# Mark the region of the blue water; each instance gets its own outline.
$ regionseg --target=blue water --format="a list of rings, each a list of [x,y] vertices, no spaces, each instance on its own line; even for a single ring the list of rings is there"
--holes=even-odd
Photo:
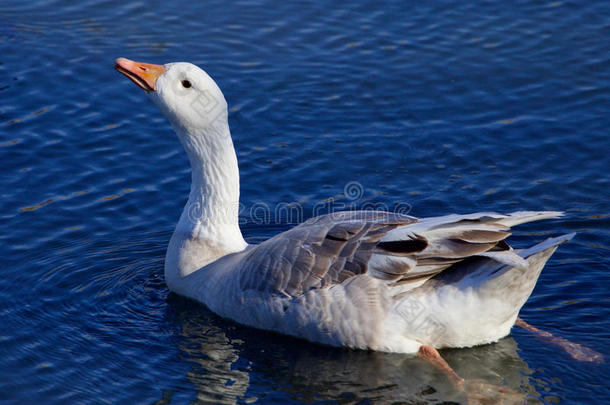
[[[399,355],[334,349],[242,327],[216,317],[203,306],[169,293],[162,276],[165,247],[187,197],[190,177],[187,159],[167,122],[139,89],[112,69],[116,56],[154,63],[192,61],[207,70],[225,92],[242,178],[242,231],[249,242],[257,242],[293,226],[290,220],[252,217],[252,208],[297,203],[306,220],[322,202],[338,207],[401,206],[417,217],[488,210],[550,209],[567,211],[565,218],[518,227],[513,237],[516,246],[528,245],[553,235],[576,231],[578,236],[552,256],[521,316],[529,322],[556,335],[593,348],[610,360],[610,312],[608,258],[610,246],[610,2],[521,1],[517,4],[440,1],[425,5],[396,1],[315,2],[306,4],[272,1],[143,2],[86,0],[81,1],[0,2],[0,256],[3,262],[0,280],[0,403],[9,403],[310,403],[432,403],[465,401],[436,370],[421,360]],[[602,403],[610,400],[609,365],[578,362],[525,330],[518,329],[497,344],[442,353],[462,377],[509,387],[528,403]],[[357,194],[346,193],[346,185],[356,184]]]

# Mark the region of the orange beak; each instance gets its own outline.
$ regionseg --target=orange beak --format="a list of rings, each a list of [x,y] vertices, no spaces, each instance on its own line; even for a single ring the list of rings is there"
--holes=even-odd
[[[117,58],[115,64],[115,69],[129,78],[134,83],[147,92],[154,91],[156,90],[156,82],[159,76],[163,74],[166,70],[165,66],[137,62],[124,58]]]

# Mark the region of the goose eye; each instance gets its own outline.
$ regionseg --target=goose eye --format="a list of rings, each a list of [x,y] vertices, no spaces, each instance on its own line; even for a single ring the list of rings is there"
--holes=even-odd
[[[184,88],[190,88],[191,86],[191,82],[188,80],[182,80],[182,82],[181,83]]]

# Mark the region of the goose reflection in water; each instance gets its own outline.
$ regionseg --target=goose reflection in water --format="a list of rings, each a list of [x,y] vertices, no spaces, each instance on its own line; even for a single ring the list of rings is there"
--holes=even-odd
[[[182,360],[193,363],[186,376],[197,392],[197,403],[208,404],[265,401],[266,393],[271,393],[276,402],[293,401],[304,402],[361,403],[414,403],[421,404],[442,402],[507,404],[540,403],[540,395],[528,377],[534,372],[519,356],[517,342],[510,336],[493,344],[467,349],[444,350],[443,354],[459,374],[467,380],[467,390],[459,393],[447,378],[424,360],[407,355],[327,347],[272,333],[237,326],[213,314],[202,305],[172,294],[168,299],[168,308],[180,332],[179,346]],[[285,397],[275,398],[282,393]]]

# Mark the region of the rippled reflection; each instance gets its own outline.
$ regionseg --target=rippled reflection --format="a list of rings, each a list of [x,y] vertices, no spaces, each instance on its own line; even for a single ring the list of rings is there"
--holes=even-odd
[[[326,347],[232,324],[217,317],[200,304],[170,294],[168,303],[180,331],[179,347],[182,359],[192,363],[187,375],[188,380],[194,385],[199,403],[234,403],[239,400],[249,402],[271,395],[279,399],[309,402],[330,401],[349,403],[369,400],[375,403],[435,403],[439,401],[466,402],[468,397],[454,389],[444,376],[423,360],[405,355],[349,350]],[[458,373],[469,381],[472,387],[469,392],[493,403],[540,403],[537,399],[540,395],[530,381],[531,368],[519,357],[517,343],[509,336],[495,344],[469,349],[447,350],[442,353]],[[508,388],[512,393],[500,393],[500,387]]]

